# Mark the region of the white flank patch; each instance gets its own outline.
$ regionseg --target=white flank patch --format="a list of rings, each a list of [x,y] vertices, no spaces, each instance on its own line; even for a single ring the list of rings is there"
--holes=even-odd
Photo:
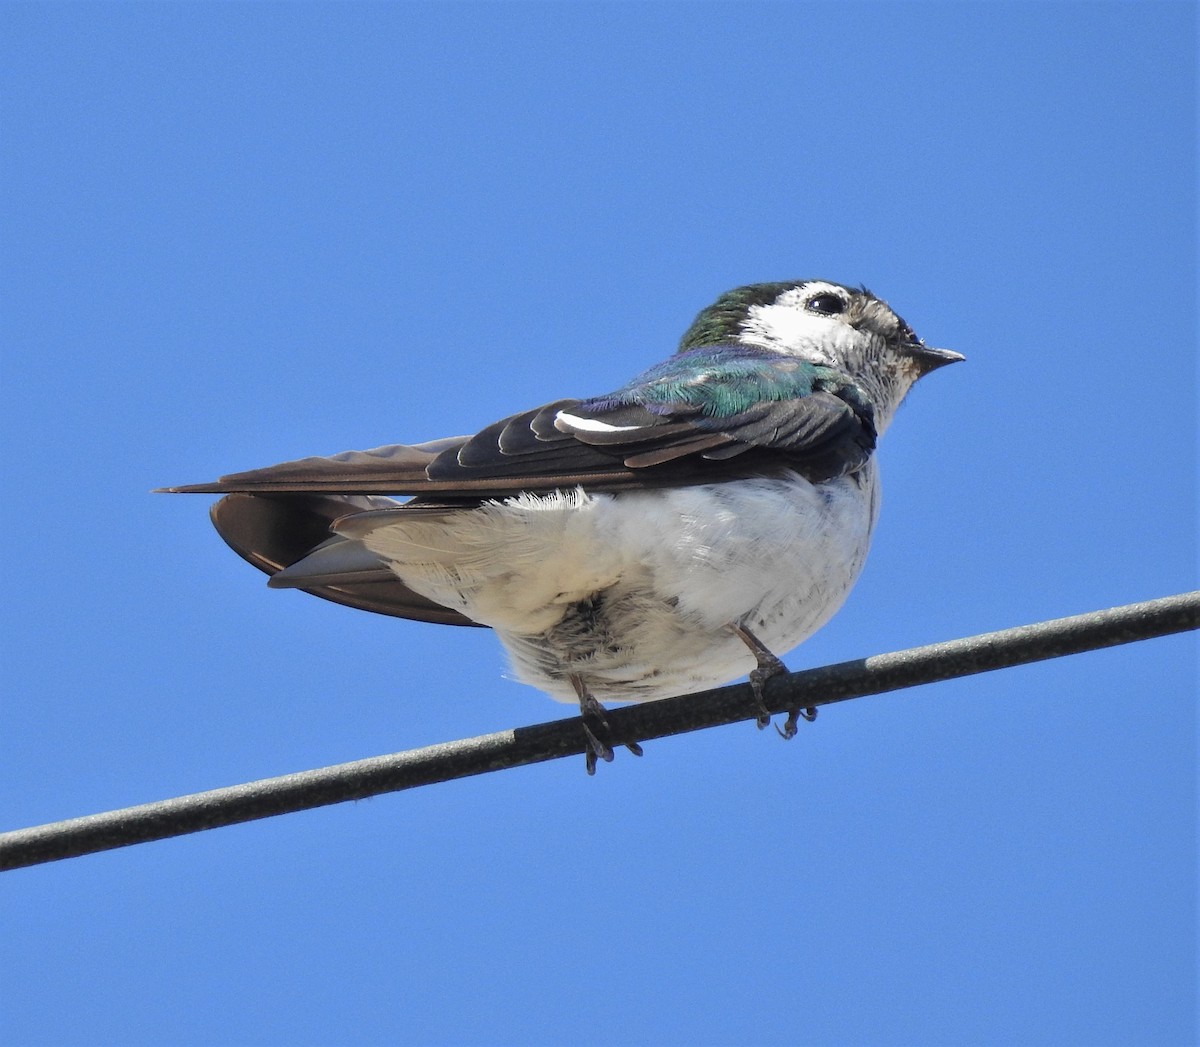
[[[591,432],[615,432],[635,430],[642,427],[636,425],[618,426],[594,419],[582,418],[572,415],[560,410],[556,415],[556,420],[560,420],[570,427]]]

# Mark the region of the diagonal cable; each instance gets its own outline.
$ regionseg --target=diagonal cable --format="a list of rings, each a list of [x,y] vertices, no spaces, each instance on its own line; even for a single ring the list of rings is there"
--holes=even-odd
[[[581,754],[585,746],[581,720],[574,717],[565,719],[277,777],[0,834],[0,870],[18,868],[518,766]],[[792,712],[856,698],[1200,628],[1200,590],[778,676],[766,683],[766,704],[773,713]],[[608,711],[614,744],[664,737],[755,718],[759,711],[748,683]]]

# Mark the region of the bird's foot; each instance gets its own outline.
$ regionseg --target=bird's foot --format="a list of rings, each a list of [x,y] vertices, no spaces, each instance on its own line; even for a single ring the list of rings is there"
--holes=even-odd
[[[612,762],[614,754],[611,742],[611,731],[603,705],[589,692],[579,676],[571,674],[570,679],[578,697],[583,728],[587,746],[585,753],[586,767],[588,775],[594,775],[598,761]],[[626,748],[635,756],[643,756],[643,750],[637,742],[624,743]]]
[[[771,655],[775,665],[765,665],[760,661],[759,666],[752,670],[749,677],[759,714],[756,720],[757,727],[762,731],[771,721],[772,715],[765,702],[765,684],[769,679],[786,671],[786,667],[775,656]]]
[[[772,715],[765,702],[765,685],[771,678],[787,671],[783,662],[773,653],[751,632],[743,626],[734,624],[729,627],[756,657],[757,667],[749,673],[749,680],[759,714],[756,719],[756,724],[761,731],[771,722]]]
[[[813,722],[817,717],[817,709],[813,707],[791,709],[782,729],[777,726],[776,730],[784,740],[791,740],[797,734],[798,726],[798,719],[802,718],[807,722]]]

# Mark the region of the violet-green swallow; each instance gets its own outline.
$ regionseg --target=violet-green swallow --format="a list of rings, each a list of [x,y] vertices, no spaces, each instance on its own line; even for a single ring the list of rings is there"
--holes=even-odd
[[[492,627],[508,651],[516,677],[582,709],[589,769],[613,756],[601,701],[648,701],[718,686],[749,671],[761,704],[763,680],[783,667],[776,657],[810,636],[841,606],[863,565],[880,502],[875,444],[914,381],[962,355],[926,346],[897,314],[867,290],[810,280],[750,285],[728,292],[697,316],[674,355],[605,396],[558,401],[502,419],[473,435],[302,459],[168,491],[226,494],[211,510],[216,529],[235,551],[268,574],[273,587],[292,587],[353,607],[417,620]]]

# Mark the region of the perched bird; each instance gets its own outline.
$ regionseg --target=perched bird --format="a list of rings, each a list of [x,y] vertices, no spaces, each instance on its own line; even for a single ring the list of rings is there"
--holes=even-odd
[[[211,510],[216,529],[234,550],[268,574],[273,587],[293,587],[350,606],[416,620],[491,627],[507,649],[518,678],[582,709],[589,771],[613,754],[601,700],[647,701],[717,686],[749,671],[766,722],[761,686],[782,667],[776,656],[810,636],[842,605],[864,562],[880,499],[875,444],[914,381],[962,355],[926,346],[888,305],[868,291],[817,280],[750,285],[728,292],[696,317],[675,354],[603,397],[560,400],[501,420],[473,435],[302,459],[166,491],[226,494]],[[385,494],[411,495],[403,504]]]

